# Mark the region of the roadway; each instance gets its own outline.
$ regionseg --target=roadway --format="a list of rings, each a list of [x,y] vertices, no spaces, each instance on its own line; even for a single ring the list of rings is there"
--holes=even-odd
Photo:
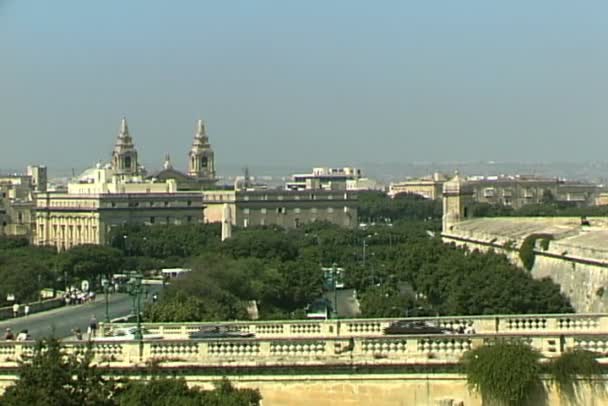
[[[23,329],[27,329],[33,340],[52,335],[58,338],[73,336],[72,329],[79,327],[85,337],[89,322],[94,314],[99,323],[105,320],[105,299],[103,294],[98,294],[95,302],[77,305],[72,305],[6,320],[0,321],[0,333],[2,338],[7,327],[11,328],[15,335]],[[109,294],[109,315],[110,319],[122,317],[132,313],[133,298],[124,293]],[[145,300],[142,296],[142,311]],[[159,289],[151,286],[150,291]],[[150,301],[152,293],[147,297]]]

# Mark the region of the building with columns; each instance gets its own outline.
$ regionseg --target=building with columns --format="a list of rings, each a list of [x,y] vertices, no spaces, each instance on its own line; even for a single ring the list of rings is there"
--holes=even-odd
[[[90,168],[67,184],[67,192],[38,192],[35,208],[35,235],[33,239],[35,244],[56,246],[58,250],[63,250],[79,244],[107,244],[113,227],[129,223],[138,224],[178,224],[199,223],[203,222],[202,195],[200,190],[181,190],[179,181],[170,177],[166,179],[146,178],[144,168],[139,164],[137,151],[126,121],[124,117],[121,122],[118,136],[112,152],[111,163]]]

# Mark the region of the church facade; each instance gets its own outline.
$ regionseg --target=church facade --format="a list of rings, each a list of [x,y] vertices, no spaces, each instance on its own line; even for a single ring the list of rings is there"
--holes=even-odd
[[[155,176],[148,176],[139,162],[138,153],[124,117],[112,152],[110,163],[89,169],[67,184],[67,192],[43,192],[37,194],[35,212],[35,233],[33,240],[35,244],[55,246],[59,251],[81,244],[108,244],[112,228],[127,223],[148,225],[155,224],[180,224],[199,223],[203,222],[202,197],[202,188],[215,184],[215,172],[214,155],[205,132],[203,122],[199,121],[192,148],[188,154],[189,162],[188,174],[184,174],[165,165],[165,169]]]

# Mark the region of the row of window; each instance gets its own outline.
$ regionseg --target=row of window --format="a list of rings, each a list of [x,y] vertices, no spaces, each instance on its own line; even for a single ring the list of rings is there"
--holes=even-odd
[[[275,209],[260,208],[259,210],[260,214],[268,214],[270,209],[270,212],[274,212],[277,214],[286,214],[290,211],[295,214],[299,214],[307,210],[306,209],[296,208],[289,210],[284,207],[279,207]],[[335,208],[331,207],[324,209],[313,208],[308,209],[312,214],[324,211],[328,213],[333,213],[335,210]],[[257,209],[245,208],[242,210],[243,214],[248,214],[253,213]],[[346,214],[349,210],[348,206],[344,206],[343,210]]]
[[[165,220],[165,224],[171,224],[174,219],[175,221],[173,222],[177,223],[181,223],[181,222],[180,218],[173,218],[167,215],[164,219]],[[157,223],[157,219],[162,222],[163,218],[159,217],[151,216],[149,219],[149,224],[153,224]],[[188,216],[184,218],[187,223],[192,223],[193,219],[193,217],[192,216]]]
[[[182,203],[180,202],[168,202],[170,201],[158,202],[151,201],[147,203],[147,207],[178,207],[182,205],[174,203]],[[128,207],[132,208],[139,207],[146,207],[146,203],[144,202],[132,201],[128,201]],[[189,200],[185,203],[187,207],[191,207],[193,202]],[[116,202],[111,202],[111,208],[115,208],[118,206]]]

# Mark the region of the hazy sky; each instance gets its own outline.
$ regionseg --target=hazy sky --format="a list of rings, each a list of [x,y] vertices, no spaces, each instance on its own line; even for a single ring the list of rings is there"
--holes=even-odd
[[[143,164],[159,168],[166,152],[171,153],[175,167],[184,167],[198,117],[206,120],[220,171],[223,165],[280,165],[311,166],[374,162],[451,161],[576,161],[605,160],[608,149],[608,1],[534,0],[466,1],[245,0],[241,1],[67,0],[0,0],[0,168],[20,168],[29,163],[42,163],[54,167],[84,167],[109,158],[122,115],[126,115]]]

